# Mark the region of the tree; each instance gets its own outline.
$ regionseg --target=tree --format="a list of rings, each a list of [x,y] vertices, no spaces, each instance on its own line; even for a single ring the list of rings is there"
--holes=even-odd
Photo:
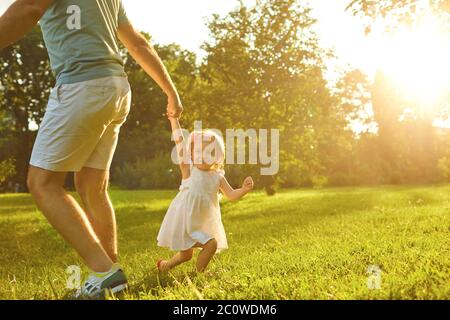
[[[334,90],[334,95],[337,102],[337,112],[340,123],[338,132],[336,142],[328,152],[332,161],[329,161],[328,170],[331,184],[336,185],[371,184],[376,182],[372,174],[377,171],[374,154],[374,137],[377,131],[377,127],[372,114],[371,88],[371,84],[368,78],[362,71],[355,69],[350,69],[343,74],[336,84]]]
[[[54,78],[50,70],[47,51],[44,46],[42,35],[39,27],[35,27],[29,35],[15,44],[0,52],[0,81],[2,89],[2,98],[0,102],[0,129],[2,137],[0,141],[1,147],[0,161],[12,157],[16,159],[17,173],[15,179],[24,186],[28,163],[36,132],[33,128],[40,123],[44,114],[49,94],[54,82]]]
[[[326,171],[324,166],[325,162],[321,152],[332,143],[333,132],[336,125],[332,98],[323,75],[325,69],[323,60],[327,53],[320,49],[317,37],[311,28],[316,21],[310,17],[310,9],[300,4],[295,0],[276,0],[274,1],[257,1],[255,6],[247,6],[241,1],[240,7],[223,17],[215,15],[209,24],[212,40],[204,44],[207,56],[201,68],[196,105],[207,125],[223,131],[227,128],[279,129],[281,136],[280,155],[282,168],[279,176],[285,185],[295,185],[311,183],[313,177],[323,175]]]
[[[14,175],[16,172],[14,161],[14,160],[10,158],[10,159],[2,161],[0,161],[0,185],[4,183],[9,177]]]
[[[432,115],[428,113],[421,114],[415,113],[408,100],[399,94],[394,83],[382,72],[378,70],[372,90],[372,97],[374,116],[379,128],[377,149],[382,160],[383,174],[387,183],[422,182],[433,182],[437,176],[437,143]]]
[[[414,24],[420,17],[428,12],[431,12],[444,23],[448,24],[450,19],[449,15],[450,11],[450,1],[446,0],[432,0],[428,1],[412,0],[379,0],[375,1],[371,0],[352,0],[347,7],[347,10],[351,11],[353,14],[365,18],[366,31],[368,34],[371,30],[371,25],[375,22],[381,19],[386,20],[388,29],[395,29],[398,25],[405,24]]]
[[[167,106],[167,98],[157,85],[145,72],[126,51],[124,51],[125,69],[129,79],[132,90],[132,104],[130,113],[127,121],[121,129],[120,140],[114,160],[112,173],[112,181],[124,186],[143,187],[138,181],[129,181],[131,177],[126,180],[124,172],[141,172],[147,170],[156,159],[161,160],[165,159],[164,164],[158,167],[166,172],[170,172],[170,152],[173,145],[167,119],[164,114]],[[164,62],[178,89],[188,114],[192,112],[192,92],[195,86],[197,75],[196,57],[194,53],[181,49],[178,45],[172,44],[165,46],[155,45],[155,49]],[[183,123],[189,123],[189,119],[183,119]],[[147,38],[150,42],[150,36],[146,34]],[[148,180],[152,173],[148,172]],[[173,180],[171,175],[168,179]]]
[[[386,183],[398,182],[427,182],[434,181],[437,177],[437,164],[441,149],[436,134],[436,128],[432,126],[436,116],[444,119],[449,115],[445,107],[449,102],[448,96],[443,96],[428,109],[439,110],[438,114],[420,112],[422,106],[417,102],[400,95],[393,81],[382,72],[378,70],[372,90],[372,97],[374,116],[379,128],[376,147],[384,178]],[[353,14],[364,18],[367,28],[366,32],[370,32],[373,23],[382,21],[389,32],[403,25],[414,27],[420,26],[422,19],[430,16],[447,30],[450,22],[450,1],[444,0],[421,1],[415,0],[382,0],[378,1],[360,0],[354,0],[349,3],[348,8]]]

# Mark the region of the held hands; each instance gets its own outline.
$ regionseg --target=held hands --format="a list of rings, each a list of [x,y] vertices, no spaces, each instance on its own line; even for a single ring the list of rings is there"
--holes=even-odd
[[[180,99],[177,93],[176,95],[169,96],[168,99],[167,112],[167,116],[170,118],[180,118],[181,114],[183,111],[183,107]]]
[[[246,177],[243,182],[242,187],[246,192],[250,192],[254,187],[254,182],[252,178],[253,177]]]

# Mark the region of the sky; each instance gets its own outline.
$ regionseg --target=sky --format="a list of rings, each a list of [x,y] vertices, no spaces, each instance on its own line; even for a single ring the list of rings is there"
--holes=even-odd
[[[129,18],[136,27],[151,34],[156,42],[161,44],[176,43],[187,49],[195,52],[201,57],[203,53],[200,48],[201,44],[210,37],[205,22],[215,13],[224,15],[237,6],[238,0],[166,0],[162,1],[150,0],[123,0]],[[309,3],[313,10],[312,16],[318,20],[315,27],[320,38],[323,47],[332,48],[339,59],[335,61],[328,61],[329,68],[334,72],[342,66],[351,65],[361,69],[369,75],[373,74],[374,68],[369,59],[372,42],[364,36],[363,27],[360,21],[344,9],[350,0],[310,0]],[[0,12],[4,11],[14,0],[0,0]]]

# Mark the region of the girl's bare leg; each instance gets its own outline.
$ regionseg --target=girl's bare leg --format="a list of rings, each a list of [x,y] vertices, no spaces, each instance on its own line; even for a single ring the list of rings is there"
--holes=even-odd
[[[176,254],[169,260],[164,260],[158,261],[158,269],[161,271],[166,272],[183,263],[190,261],[192,258],[193,252],[193,248],[184,251],[181,251]]]
[[[202,249],[198,256],[196,266],[198,272],[203,272],[206,268],[216,252],[217,248],[217,241],[214,239],[209,240],[206,244],[200,246]]]

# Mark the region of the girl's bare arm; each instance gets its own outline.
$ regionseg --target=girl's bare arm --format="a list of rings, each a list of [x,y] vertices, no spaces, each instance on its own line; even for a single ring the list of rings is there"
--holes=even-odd
[[[225,177],[223,177],[220,182],[220,189],[225,196],[231,201],[236,201],[242,198],[243,197],[253,189],[254,185],[253,179],[251,177],[247,177],[244,181],[241,188],[237,189],[232,188],[229,183]]]
[[[183,132],[178,119],[179,118],[169,117],[170,122],[172,130],[172,136],[176,146],[178,160],[182,176],[182,179],[187,179],[190,175],[190,171],[189,156],[187,153],[187,148],[184,139]]]

